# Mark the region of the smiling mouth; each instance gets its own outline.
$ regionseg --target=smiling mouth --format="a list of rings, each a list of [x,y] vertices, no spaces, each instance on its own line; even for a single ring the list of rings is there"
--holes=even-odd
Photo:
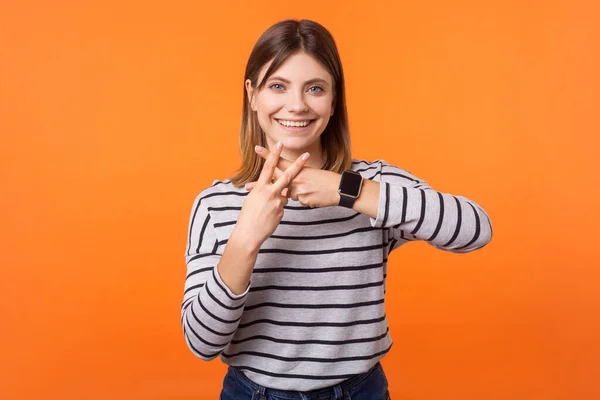
[[[313,119],[309,120],[305,120],[301,122],[297,122],[278,119],[275,119],[279,124],[280,125],[286,128],[290,128],[295,129],[293,128],[300,129],[305,128],[311,125],[315,120]]]

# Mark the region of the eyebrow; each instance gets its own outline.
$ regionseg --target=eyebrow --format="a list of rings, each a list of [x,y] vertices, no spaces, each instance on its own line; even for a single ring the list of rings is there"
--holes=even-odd
[[[319,78],[313,78],[304,82],[304,85],[316,82],[321,82],[327,85],[328,85],[328,83],[325,79]],[[292,83],[290,81],[282,77],[277,76],[273,76],[269,78],[268,81],[275,80],[279,80],[288,84]]]

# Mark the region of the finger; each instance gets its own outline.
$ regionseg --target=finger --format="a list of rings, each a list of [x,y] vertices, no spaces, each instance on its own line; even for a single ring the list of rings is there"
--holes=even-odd
[[[282,176],[274,183],[274,188],[277,192],[281,192],[284,188],[288,186],[290,182],[294,179],[299,172],[304,166],[310,155],[310,153],[305,153],[297,159],[290,167],[286,169]]]
[[[277,167],[280,171],[284,171],[292,165],[292,162],[282,157],[280,157],[278,162]],[[255,149],[256,153],[260,156],[266,160],[267,160],[270,153],[269,150],[259,146],[256,146]]]
[[[246,183],[244,186],[245,189],[250,190],[254,187],[255,187],[258,182],[259,181],[253,181]],[[284,173],[276,169],[274,175],[275,176],[271,179],[270,183],[273,183]]]
[[[256,183],[256,181],[254,182],[250,182],[246,184],[245,185],[245,189],[249,191],[253,189],[255,187]],[[285,188],[282,192],[282,195],[288,197],[290,196],[286,196],[287,190],[289,188]]]
[[[289,199],[292,193],[291,188],[287,187],[282,190],[281,195],[288,198]],[[246,184],[245,187],[248,191],[252,190],[254,188],[255,184],[254,182],[250,182]]]
[[[281,194],[285,197],[290,198],[291,192],[291,190],[288,190],[287,186],[286,188],[284,188]],[[250,191],[255,187],[255,183],[257,182],[250,182],[245,185],[245,189],[249,191]]]
[[[271,151],[266,160],[258,180],[262,184],[266,184],[270,183],[277,165],[277,163],[284,145],[279,141],[277,146],[276,144],[274,151]]]

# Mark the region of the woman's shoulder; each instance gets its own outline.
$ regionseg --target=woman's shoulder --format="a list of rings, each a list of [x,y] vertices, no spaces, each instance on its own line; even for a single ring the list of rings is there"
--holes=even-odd
[[[352,161],[351,170],[360,173],[363,177],[367,178],[372,179],[378,171],[380,171],[381,166],[380,161],[382,160],[376,160],[372,161],[363,159],[357,159],[353,158]]]
[[[385,161],[380,159],[372,160],[359,159],[353,158],[352,161],[352,170],[357,170],[363,168],[367,168],[378,167],[382,165]]]
[[[215,205],[222,204],[225,197],[235,196],[236,197],[241,197],[247,195],[248,191],[243,187],[239,188],[234,186],[229,178],[222,180],[217,179],[213,180],[211,185],[200,189],[196,197],[196,202],[200,202],[209,205]]]
[[[383,175],[386,181],[394,181],[397,177],[404,181],[407,180],[417,183],[421,182],[411,172],[398,166],[381,159],[377,159],[372,161],[361,159],[353,159],[352,164],[352,170],[360,173],[363,177],[379,181]]]

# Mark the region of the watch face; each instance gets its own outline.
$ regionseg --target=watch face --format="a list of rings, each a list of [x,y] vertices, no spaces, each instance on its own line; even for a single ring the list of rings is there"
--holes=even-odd
[[[363,179],[361,175],[357,173],[343,173],[342,176],[339,188],[339,191],[347,195],[355,197],[358,196],[361,185]]]

